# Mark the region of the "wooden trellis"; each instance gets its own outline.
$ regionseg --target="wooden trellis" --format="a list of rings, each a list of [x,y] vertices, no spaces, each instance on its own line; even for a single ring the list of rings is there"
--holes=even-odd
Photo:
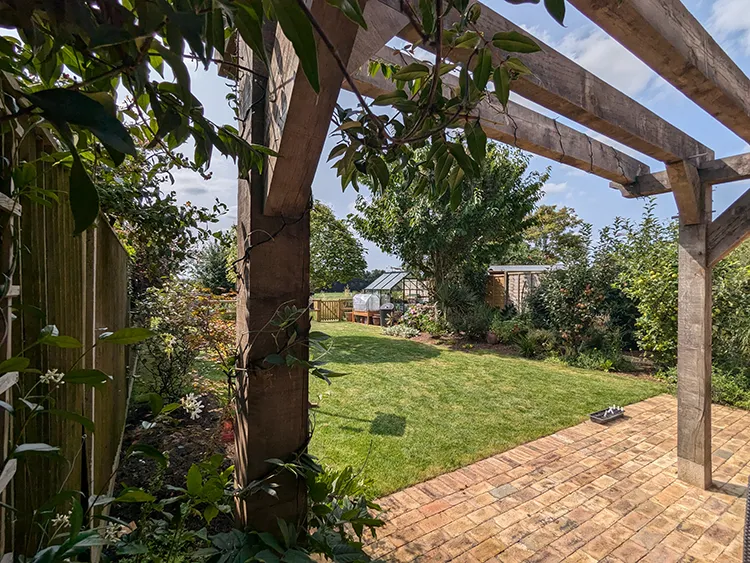
[[[519,56],[532,73],[514,81],[514,91],[523,97],[664,163],[666,170],[652,174],[646,163],[523,106],[511,103],[506,111],[487,100],[475,111],[489,137],[606,178],[628,198],[672,192],[679,210],[678,419],[678,472],[681,479],[702,489],[711,485],[711,268],[750,234],[750,190],[712,222],[712,185],[750,178],[750,153],[716,160],[712,150],[532,36],[542,51]],[[240,114],[251,114],[242,133],[255,142],[267,142],[279,153],[265,174],[240,180],[238,222],[239,253],[283,224],[291,225],[275,236],[273,243],[254,249],[245,267],[238,311],[238,332],[241,346],[248,332],[260,327],[280,302],[291,299],[302,305],[308,302],[309,229],[305,209],[343,75],[318,37],[321,92],[317,96],[307,83],[292,48],[282,33],[271,29],[266,38],[272,50],[270,77],[244,44],[238,47],[238,61],[260,74],[240,73]],[[745,141],[750,142],[750,81],[679,0],[568,0],[654,70]],[[302,446],[307,438],[307,374],[300,369],[277,368],[263,376],[242,378],[238,449],[240,482],[247,482],[264,474],[268,468],[263,459],[285,457]],[[409,60],[383,46],[395,36],[413,42],[416,34],[404,12],[403,0],[369,0],[364,7],[368,30],[360,29],[323,0],[313,0],[311,9],[365,95],[373,96],[392,91],[393,85],[360,69],[370,59],[406,64]],[[243,507],[246,520],[255,527],[275,527],[275,517],[301,516],[305,507],[303,487],[291,485],[280,488],[278,500],[252,500]],[[489,36],[502,31],[525,31],[484,5],[476,30]],[[273,351],[270,343],[259,343],[240,360],[240,367]],[[470,52],[458,48],[443,54],[453,62],[465,62]],[[501,52],[493,52],[494,64],[500,63]],[[447,16],[443,23],[448,27],[454,22]]]

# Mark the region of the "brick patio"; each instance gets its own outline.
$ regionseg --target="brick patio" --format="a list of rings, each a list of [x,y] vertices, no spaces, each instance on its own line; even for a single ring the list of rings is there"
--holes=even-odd
[[[676,398],[663,395],[626,407],[626,417],[606,427],[586,422],[380,499],[387,523],[370,546],[371,555],[390,561],[418,561],[588,562],[629,563],[638,561],[659,562],[741,561],[746,486],[750,467],[750,412],[719,406],[713,407],[714,489],[706,492],[676,481]]]

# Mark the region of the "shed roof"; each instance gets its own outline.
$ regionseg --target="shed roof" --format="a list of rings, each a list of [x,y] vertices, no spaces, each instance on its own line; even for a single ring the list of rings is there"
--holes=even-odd
[[[381,275],[364,289],[364,291],[391,290],[403,280],[408,277],[408,273],[405,271],[392,271]]]
[[[554,265],[491,265],[489,268],[490,273],[501,272],[539,273],[545,272],[562,268],[562,264],[556,264]]]

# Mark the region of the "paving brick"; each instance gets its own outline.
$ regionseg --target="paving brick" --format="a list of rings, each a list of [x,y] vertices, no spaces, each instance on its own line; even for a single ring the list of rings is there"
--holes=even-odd
[[[696,562],[717,561],[731,563],[741,561],[745,510],[744,493],[750,468],[750,414],[720,406],[714,411],[714,478],[721,486],[704,492],[676,480],[676,404],[673,397],[660,396],[627,407],[628,418],[606,428],[586,422],[398,492],[380,500],[386,524],[367,545],[370,555],[389,561],[477,563],[481,561],[503,562],[572,563]]]

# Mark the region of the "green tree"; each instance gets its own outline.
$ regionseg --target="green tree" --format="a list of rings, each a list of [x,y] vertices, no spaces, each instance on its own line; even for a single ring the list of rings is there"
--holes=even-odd
[[[535,211],[532,217],[532,223],[524,233],[522,242],[515,246],[508,255],[508,259],[511,263],[526,264],[556,264],[576,257],[586,250],[587,242],[587,225],[577,215],[574,209],[567,207],[559,208],[555,205],[541,205]]]
[[[197,283],[216,294],[226,293],[235,289],[235,282],[229,279],[227,263],[231,250],[234,246],[233,231],[215,234],[215,238],[207,243],[198,253],[194,266],[194,278]]]
[[[357,215],[350,215],[350,221],[362,237],[373,242],[384,251],[398,256],[407,268],[426,278],[434,280],[436,288],[450,280],[471,278],[480,273],[482,282],[488,265],[504,256],[510,246],[520,241],[521,234],[530,224],[530,217],[548,174],[535,172],[527,173],[529,158],[520,151],[491,143],[487,147],[487,156],[476,180],[464,180],[461,189],[462,200],[457,204],[448,191],[436,198],[426,191],[413,190],[397,168],[392,171],[390,184],[382,193],[374,195],[371,202],[361,196],[356,201]],[[413,157],[421,160],[431,149],[427,147]]]
[[[333,211],[327,206],[316,200],[313,206],[310,218],[310,286],[313,291],[325,288],[336,282],[346,282],[354,278],[360,278],[364,276],[366,267],[365,251],[361,242],[353,235],[344,221],[337,219]]]
[[[137,157],[129,160],[116,169],[108,166],[99,166],[94,173],[100,192],[102,210],[117,233],[131,257],[133,264],[130,273],[131,287],[135,301],[141,298],[148,287],[161,287],[165,281],[175,277],[195,250],[196,246],[205,241],[211,234],[207,227],[217,222],[227,208],[217,200],[212,209],[189,204],[177,204],[176,192],[162,189],[170,177],[170,171],[175,164],[171,159],[159,154],[149,154],[139,151]],[[182,161],[182,165],[188,166],[187,161]]]

